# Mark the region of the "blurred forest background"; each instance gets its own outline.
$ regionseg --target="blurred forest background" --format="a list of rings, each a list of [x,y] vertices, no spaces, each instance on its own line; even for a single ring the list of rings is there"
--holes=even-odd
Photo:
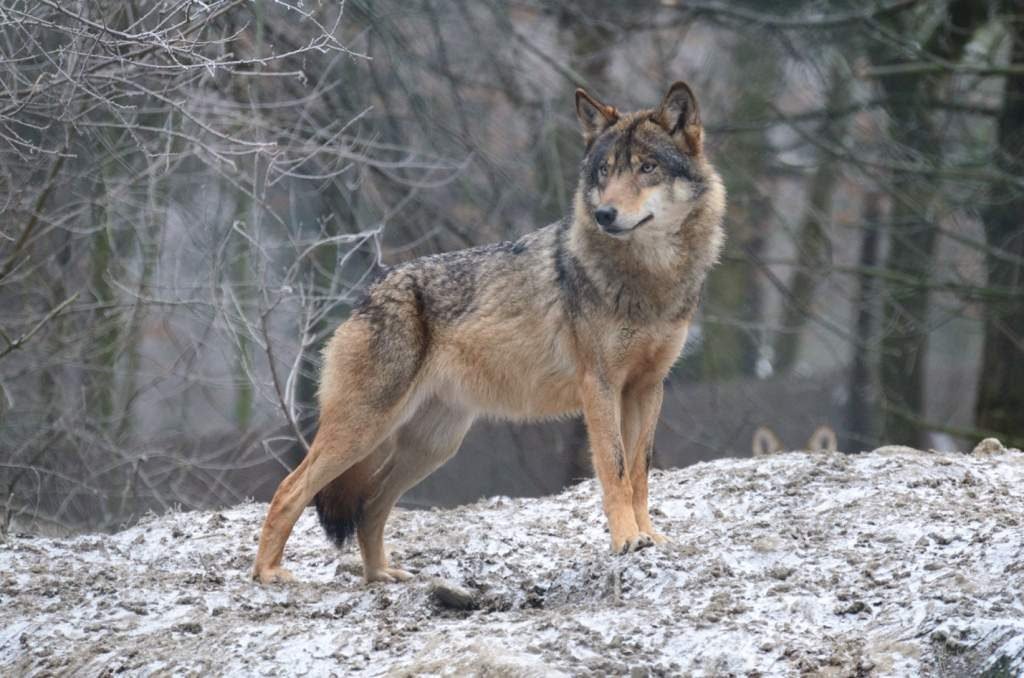
[[[315,432],[315,389],[320,349],[379,264],[514,237],[560,218],[570,201],[583,148],[572,103],[577,85],[624,110],[656,104],[671,81],[685,78],[701,99],[708,149],[730,192],[727,253],[710,278],[688,346],[669,382],[655,452],[661,467],[749,453],[752,430],[769,424],[788,447],[800,447],[819,423],[836,428],[842,449],[855,452],[884,442],[963,450],[988,434],[1021,447],[1024,437],[1024,3],[1013,0],[686,1],[472,0],[0,0],[0,535],[9,530],[113,529],[151,510],[222,505],[269,494]],[[405,498],[410,505],[453,504],[488,494],[545,494],[588,474],[585,432],[577,421],[536,425],[477,424],[457,458]]]

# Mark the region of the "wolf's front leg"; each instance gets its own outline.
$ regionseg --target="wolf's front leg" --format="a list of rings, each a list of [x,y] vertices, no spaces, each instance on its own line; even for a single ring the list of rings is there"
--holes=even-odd
[[[626,552],[652,545],[652,539],[639,531],[633,508],[632,487],[621,432],[621,394],[619,389],[614,387],[601,375],[586,375],[581,382],[581,399],[596,472],[602,486],[604,511],[608,519],[612,549],[616,552]]]
[[[667,541],[665,537],[655,531],[650,519],[648,508],[648,475],[652,459],[654,436],[662,404],[664,388],[660,381],[655,384],[638,386],[625,392],[623,396],[622,413],[622,423],[623,437],[628,453],[629,473],[632,492],[632,507],[639,531],[649,536],[656,543],[660,544]]]

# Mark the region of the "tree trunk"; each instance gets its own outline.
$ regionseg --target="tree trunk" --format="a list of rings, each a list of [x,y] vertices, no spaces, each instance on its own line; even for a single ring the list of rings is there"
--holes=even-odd
[[[880,341],[881,433],[888,442],[919,446],[923,445],[925,363],[928,347],[929,289],[934,261],[937,226],[929,217],[931,204],[942,198],[942,191],[930,177],[903,172],[893,177],[888,188],[893,199],[886,270],[897,275],[887,277],[883,297],[883,321],[885,329]],[[881,77],[881,84],[890,102],[890,132],[893,140],[903,145],[915,156],[925,158],[942,157],[944,137],[936,128],[927,102],[937,99],[950,74],[948,70],[934,75],[903,73]],[[953,0],[946,9],[946,15],[927,39],[923,50],[948,62],[957,62],[975,30],[987,17],[986,4],[973,0]],[[879,65],[902,57],[885,49],[873,55]]]
[[[798,358],[802,335],[807,319],[813,312],[811,308],[817,286],[830,267],[831,243],[828,229],[837,175],[836,161],[823,152],[820,156],[819,165],[811,181],[807,202],[799,228],[794,256],[796,265],[788,287],[789,298],[783,309],[781,330],[775,339],[773,369],[777,372],[787,372],[792,368]],[[843,106],[847,97],[848,82],[837,67],[831,68],[826,107],[830,111],[835,111]],[[842,130],[829,131],[833,121],[829,117],[822,126],[819,135],[827,137],[842,137]]]
[[[853,355],[850,374],[850,394],[847,415],[846,440],[842,441],[841,449],[848,451],[864,449],[874,443],[877,435],[873,416],[874,386],[870,367],[875,334],[873,318],[876,311],[873,301],[877,295],[876,279],[869,271],[877,265],[880,218],[880,196],[876,193],[866,197],[866,203],[859,261],[858,288],[856,306],[857,311],[852,349]]]
[[[883,299],[883,321],[885,330],[881,338],[880,375],[882,402],[882,433],[887,442],[919,447],[922,443],[921,417],[923,413],[924,367],[929,341],[928,323],[929,297],[928,287],[931,279],[937,230],[936,225],[922,216],[928,211],[928,203],[937,198],[932,188],[918,177],[905,177],[892,181],[894,201],[889,232],[889,250],[885,268],[899,277],[887,277]],[[909,140],[908,145],[922,152],[929,147],[926,141],[919,138]],[[915,137],[930,136],[923,132]],[[927,124],[922,119],[917,125]]]
[[[979,429],[998,432],[1011,445],[1024,447],[1024,189],[1005,180],[995,186],[990,197],[991,203],[982,213],[989,251],[987,256],[988,286],[1016,293],[1011,297],[986,304],[984,322],[984,343],[976,409],[976,424]],[[1020,177],[1024,174],[1024,74],[1006,77],[1004,104],[998,123],[998,151],[996,166],[1008,175]],[[1024,63],[1024,17],[1017,16],[1017,21],[1007,21],[1012,40],[1011,63]]]
[[[767,235],[773,227],[772,194],[776,187],[763,184],[769,159],[774,153],[766,132],[729,139],[728,147],[718,154],[720,168],[730,195],[726,227],[727,237],[723,261],[711,271],[704,289],[700,327],[703,335],[699,349],[692,359],[701,380],[708,381],[734,378],[755,374],[761,343],[757,329],[763,322],[762,274],[756,263],[761,260]],[[739,119],[758,120],[773,115],[772,102],[781,78],[781,69],[775,52],[748,41],[739,41],[734,52],[735,66],[751,80],[761,83],[760,89],[740,87],[730,115]]]

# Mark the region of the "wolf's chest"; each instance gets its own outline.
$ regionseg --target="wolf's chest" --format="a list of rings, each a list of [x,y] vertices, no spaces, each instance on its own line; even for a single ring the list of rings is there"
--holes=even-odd
[[[677,358],[685,342],[688,324],[684,322],[660,322],[642,326],[622,324],[609,331],[600,343],[604,361],[613,374],[613,380],[623,384],[640,380],[659,380],[663,378]]]

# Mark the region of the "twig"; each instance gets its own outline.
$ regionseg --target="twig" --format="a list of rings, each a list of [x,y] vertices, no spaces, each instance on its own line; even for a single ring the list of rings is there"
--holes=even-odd
[[[79,293],[77,292],[50,311],[34,326],[29,331],[13,341],[8,341],[8,345],[2,350],[0,350],[0,359],[18,349],[34,335],[47,323],[55,317],[66,307],[78,298]]]

